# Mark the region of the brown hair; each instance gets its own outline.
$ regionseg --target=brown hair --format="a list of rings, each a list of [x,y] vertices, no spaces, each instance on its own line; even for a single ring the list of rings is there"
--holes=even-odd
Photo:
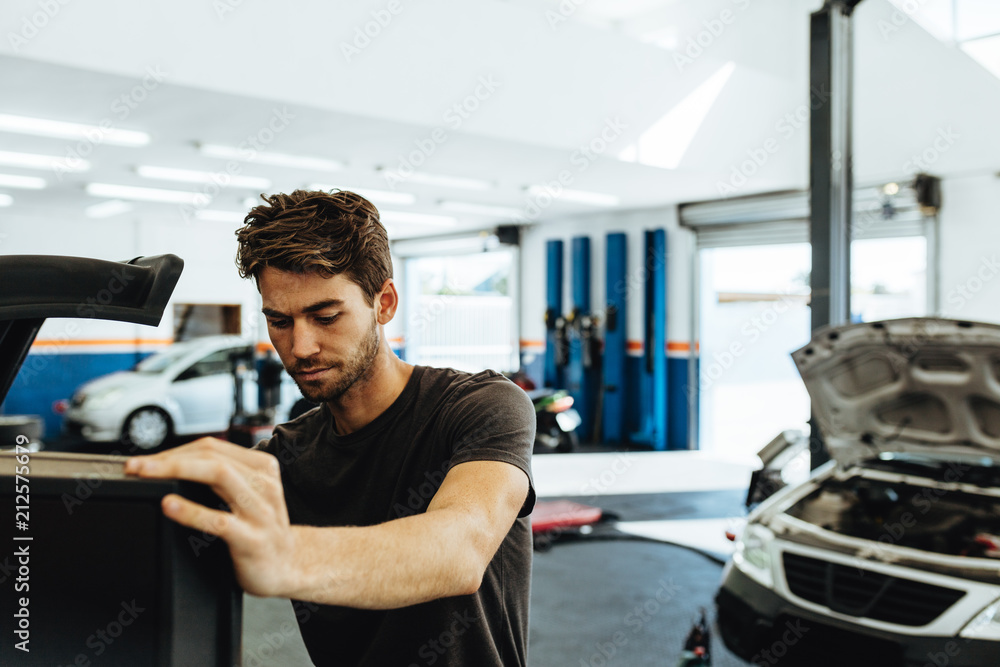
[[[255,207],[246,216],[243,227],[237,230],[238,247],[236,261],[241,277],[259,279],[260,270],[267,267],[299,273],[313,271],[325,277],[343,274],[361,287],[370,305],[386,280],[392,277],[392,266],[386,230],[380,221],[378,211],[370,201],[352,192],[340,191],[329,193],[318,191],[296,190],[289,194],[260,195],[266,203]]]

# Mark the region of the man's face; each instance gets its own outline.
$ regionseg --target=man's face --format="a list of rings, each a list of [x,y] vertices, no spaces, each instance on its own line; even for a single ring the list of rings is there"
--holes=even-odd
[[[259,275],[259,285],[270,338],[284,366],[296,382],[304,396],[314,402],[334,401],[369,372],[377,355],[381,338],[374,307],[368,305],[361,287],[342,275],[326,278],[314,273],[293,273],[267,267]]]

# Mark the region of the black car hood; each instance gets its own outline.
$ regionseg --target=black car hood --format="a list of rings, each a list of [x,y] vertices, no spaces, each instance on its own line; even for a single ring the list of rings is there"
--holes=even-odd
[[[949,456],[979,455],[1000,461],[1000,325],[935,318],[909,318],[825,328],[815,333],[810,344],[791,354],[811,396],[814,415],[832,457],[842,464],[849,464],[887,451]]]
[[[50,317],[66,317],[114,320],[155,326],[159,324],[164,310],[183,269],[183,262],[177,255],[166,255],[136,258],[125,263],[77,257],[37,255],[0,255],[0,403],[4,399],[44,320]]]

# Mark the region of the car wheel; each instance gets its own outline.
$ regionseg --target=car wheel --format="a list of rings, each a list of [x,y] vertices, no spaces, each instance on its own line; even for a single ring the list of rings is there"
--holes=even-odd
[[[129,415],[124,424],[122,434],[122,443],[142,450],[152,450],[160,447],[169,439],[171,432],[171,424],[168,415],[159,408],[150,406],[138,409]]]

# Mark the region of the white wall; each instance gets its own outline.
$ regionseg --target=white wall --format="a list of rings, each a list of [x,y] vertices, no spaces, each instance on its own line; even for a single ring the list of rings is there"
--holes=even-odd
[[[942,181],[942,208],[940,214],[940,271],[939,284],[942,315],[951,317],[1000,323],[1000,195],[1000,180],[992,173],[971,176],[947,178]]]
[[[268,339],[260,316],[260,299],[253,282],[240,279],[234,263],[236,244],[234,233],[236,226],[225,223],[185,223],[181,221],[124,219],[112,221],[102,221],[86,219],[52,221],[4,216],[0,222],[0,254],[34,254],[80,256],[116,261],[126,261],[135,257],[173,253],[185,260],[184,270],[158,328],[99,320],[48,320],[38,336],[39,340],[128,340],[135,339],[169,341],[173,334],[173,303],[192,303],[241,304],[243,316],[242,329],[244,335],[260,340]]]

